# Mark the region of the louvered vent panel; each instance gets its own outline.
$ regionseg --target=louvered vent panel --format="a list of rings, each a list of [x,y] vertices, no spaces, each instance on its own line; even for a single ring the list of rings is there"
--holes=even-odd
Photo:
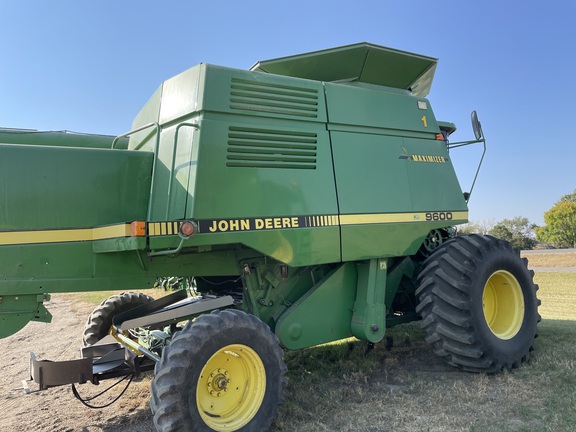
[[[283,168],[292,169],[316,169],[317,155],[317,133],[281,131],[251,128],[230,127],[228,136],[227,167]]]
[[[318,91],[314,89],[282,85],[232,78],[230,94],[230,108],[234,110],[240,110],[254,112],[259,112],[292,116],[300,118],[318,118]]]

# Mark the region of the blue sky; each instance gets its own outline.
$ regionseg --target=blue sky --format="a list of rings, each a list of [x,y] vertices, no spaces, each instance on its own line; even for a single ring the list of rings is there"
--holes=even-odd
[[[246,69],[261,60],[364,41],[439,58],[439,65],[429,98],[438,119],[456,123],[459,128],[451,140],[471,140],[470,111],[477,109],[487,140],[488,151],[470,202],[470,220],[485,221],[524,216],[541,225],[544,214],[561,196],[576,189],[576,141],[573,130],[576,123],[576,57],[574,25],[576,18],[576,2],[569,0],[542,2],[500,1],[326,1],[162,1],[106,0],[44,1],[0,0],[0,127],[63,130],[116,135],[128,131],[134,116],[162,81],[198,63],[203,62]],[[464,191],[469,189],[480,155],[480,147],[452,151],[452,157]]]

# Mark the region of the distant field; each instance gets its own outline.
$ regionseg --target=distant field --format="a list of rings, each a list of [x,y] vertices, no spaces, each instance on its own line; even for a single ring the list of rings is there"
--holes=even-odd
[[[576,267],[576,252],[560,253],[562,252],[548,253],[539,253],[529,252],[531,253],[522,255],[529,260],[530,267]]]
[[[534,280],[540,287],[538,295],[542,302],[539,309],[540,313],[544,319],[576,320],[576,272],[553,272],[537,271],[535,275]]]

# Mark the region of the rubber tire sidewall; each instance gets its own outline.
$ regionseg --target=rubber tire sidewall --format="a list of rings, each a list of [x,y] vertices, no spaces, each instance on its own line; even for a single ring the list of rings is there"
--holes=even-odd
[[[268,388],[268,384],[278,380],[277,376],[272,376],[273,372],[277,367],[272,363],[273,354],[267,345],[252,332],[243,332],[241,337],[233,337],[231,333],[215,335],[205,347],[197,358],[198,364],[204,366],[215,352],[226,346],[234,344],[240,344],[248,346],[256,352],[263,363],[266,377],[266,389],[262,403],[257,412],[250,422],[239,430],[244,431],[257,431],[261,429],[250,426],[256,426],[264,422],[259,417],[266,415],[278,405],[271,400],[271,392]],[[190,416],[193,425],[205,424],[197,410],[198,406],[196,398],[196,391],[201,368],[193,368],[193,372],[190,374],[186,384],[190,386],[189,396]],[[205,430],[212,430],[208,428]]]
[[[284,383],[285,366],[279,346],[271,344],[263,334],[263,330],[268,332],[277,344],[277,339],[264,323],[253,316],[237,310],[228,310],[222,312],[216,311],[220,315],[225,314],[246,315],[249,319],[258,320],[260,326],[256,327],[246,326],[246,322],[241,319],[238,323],[225,322],[224,328],[220,329],[211,328],[207,340],[199,347],[191,347],[188,364],[175,366],[179,369],[185,367],[184,380],[171,387],[170,391],[181,393],[181,399],[177,402],[182,404],[181,413],[183,423],[174,428],[165,429],[172,431],[214,431],[204,421],[200,415],[196,398],[196,393],[201,371],[213,354],[224,347],[236,344],[246,345],[256,352],[264,366],[266,378],[266,388],[262,402],[257,412],[249,422],[238,430],[244,432],[257,432],[268,430],[283,399],[282,395]],[[157,364],[155,372],[158,376],[164,366],[164,357],[171,348],[171,344],[166,349],[161,362]],[[182,331],[194,332],[200,330],[196,322],[190,322]],[[160,409],[159,404],[156,398],[151,405],[154,414]],[[156,423],[159,432],[164,430]],[[198,318],[208,317],[214,314],[208,314]],[[166,367],[171,366],[167,361]]]
[[[105,300],[97,307],[93,311],[89,316],[85,325],[82,338],[82,346],[85,347],[92,345],[109,334],[113,324],[113,320],[114,316],[134,308],[149,303],[155,299],[145,294],[136,292],[126,292],[111,296]],[[93,323],[97,319],[102,321],[99,323]]]
[[[521,258],[509,246],[485,252],[484,258],[480,261],[471,285],[470,306],[472,321],[476,325],[481,348],[485,356],[498,359],[498,363],[518,366],[519,360],[523,358],[533,345],[538,320],[537,301],[533,285],[532,277]],[[495,272],[501,270],[507,271],[515,277],[520,286],[524,302],[524,317],[518,333],[510,339],[504,340],[495,335],[490,328],[486,320],[483,308],[483,297],[485,286],[488,280]]]

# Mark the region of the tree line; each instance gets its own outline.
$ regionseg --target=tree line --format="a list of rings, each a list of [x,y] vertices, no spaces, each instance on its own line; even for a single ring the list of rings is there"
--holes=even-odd
[[[508,241],[517,248],[524,250],[531,249],[540,243],[546,247],[559,248],[576,248],[576,190],[570,194],[564,195],[549,210],[544,213],[544,226],[538,226],[530,222],[527,218],[520,216],[498,222],[489,221],[477,222],[471,222],[457,229],[460,234],[468,234],[475,233],[492,235]]]

